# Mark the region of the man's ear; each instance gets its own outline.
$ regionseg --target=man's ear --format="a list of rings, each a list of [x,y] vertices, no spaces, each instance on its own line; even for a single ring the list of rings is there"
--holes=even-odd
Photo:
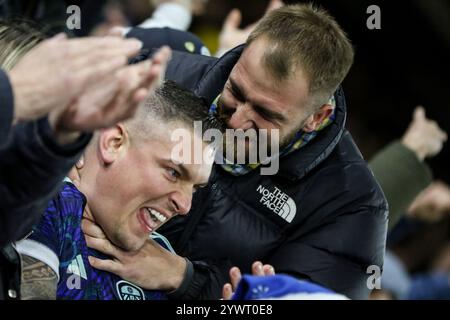
[[[325,104],[317,111],[308,118],[303,129],[306,132],[311,132],[317,130],[324,120],[330,116],[333,111],[333,106],[329,104]]]
[[[112,127],[107,129],[102,130],[100,134],[98,143],[99,153],[104,164],[109,165],[113,163],[127,148],[129,144],[129,137],[125,127],[119,123]]]

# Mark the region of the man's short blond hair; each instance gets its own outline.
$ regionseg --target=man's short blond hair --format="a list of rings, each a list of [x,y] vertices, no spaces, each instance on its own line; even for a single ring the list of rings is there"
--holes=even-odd
[[[276,79],[281,81],[290,78],[299,67],[307,76],[309,83],[309,92],[312,99],[311,103],[315,108],[325,104],[346,76],[353,62],[354,56],[354,50],[346,34],[331,15],[321,8],[317,8],[310,4],[306,5],[288,5],[273,11],[265,16],[258,24],[247,40],[247,46],[256,40],[262,38],[268,40],[269,44],[263,56],[263,63],[267,69]]]

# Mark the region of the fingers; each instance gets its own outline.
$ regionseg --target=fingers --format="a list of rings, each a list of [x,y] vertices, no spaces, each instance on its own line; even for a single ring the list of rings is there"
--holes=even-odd
[[[275,271],[273,267],[274,266],[268,265],[267,264],[263,266],[264,275],[267,276],[275,275]]]
[[[69,79],[73,79],[74,84],[70,83],[68,85],[82,84],[81,88],[86,88],[89,84],[98,82],[109,74],[113,77],[113,72],[119,68],[125,66],[128,58],[138,53],[142,46],[141,42],[135,39],[129,39],[125,40],[115,37],[107,37],[103,38],[95,38],[97,45],[93,47],[92,39],[88,38],[80,40],[71,40],[67,41],[69,48],[66,48],[65,67],[70,74]],[[90,50],[85,52],[86,48]],[[81,41],[86,40],[87,43]],[[77,43],[80,47],[76,47]]]
[[[86,243],[89,248],[94,249],[103,253],[107,255],[111,256],[120,260],[121,255],[121,251],[117,248],[108,240],[106,238],[104,239],[95,238],[85,234]]]
[[[167,63],[171,56],[171,51],[168,47],[164,47],[155,54],[152,60],[144,61],[138,64],[126,66],[127,58],[123,51],[114,57],[108,57],[98,52],[86,57],[80,58],[74,65],[80,64],[81,68],[67,77],[66,87],[72,88],[73,93],[78,92],[78,99],[69,105],[66,109],[58,124],[65,130],[90,131],[110,126],[118,122],[128,119],[134,115],[139,105],[155,87],[161,84]],[[95,63],[96,59],[103,62]],[[89,68],[84,67],[87,62]],[[124,41],[119,39],[116,41]]]
[[[231,282],[224,285],[222,289],[222,296],[224,300],[230,300],[234,291],[235,291],[240,281],[241,281],[242,275],[238,267],[234,267],[230,269],[229,274]],[[264,265],[259,261],[257,261],[252,264],[252,274],[255,276],[271,276],[275,274],[275,271],[272,265],[268,264]]]
[[[446,132],[442,129],[436,121],[430,121],[431,124],[435,132],[437,138],[441,140],[443,142],[447,141],[448,137]]]
[[[108,272],[113,273],[120,276],[121,270],[121,265],[119,262],[112,260],[105,260],[96,258],[92,256],[89,256],[88,259],[91,266],[96,269],[102,270]]]
[[[252,274],[258,276],[264,276],[263,266],[261,262],[257,261],[252,264]]]
[[[239,268],[235,267],[234,267],[232,268],[231,268],[229,273],[231,281],[232,288],[236,289],[237,286],[242,277],[241,273]]]
[[[61,32],[57,34],[56,35],[49,39],[49,41],[58,41],[62,40],[67,39],[67,35],[63,32]]]
[[[66,83],[67,86],[71,86],[79,92],[82,92],[86,88],[93,84],[110,79],[112,80],[115,71],[125,66],[127,62],[127,58],[125,55],[121,55],[110,57],[100,58],[101,55],[95,56],[95,55],[89,57],[78,63],[78,67],[73,66],[74,71],[70,70],[67,70],[74,73],[67,78],[68,83]]]
[[[413,116],[413,121],[417,123],[423,123],[427,125],[427,128],[429,128],[429,132],[433,133],[433,134],[436,138],[436,139],[440,140],[444,142],[447,140],[447,136],[446,132],[441,129],[436,121],[428,119],[427,120],[425,108],[423,106],[419,106],[415,108]]]
[[[133,91],[143,84],[146,74],[150,71],[151,65],[150,61],[145,61],[138,64],[128,66],[118,72],[117,76],[119,81],[120,87],[125,95],[128,96],[130,95],[131,91]]]
[[[171,56],[171,49],[167,46],[163,46],[153,55],[152,59],[154,62],[155,63],[161,64],[166,63],[170,60]]]
[[[110,104],[103,107],[103,116],[107,126],[111,125],[120,121],[126,120],[134,115],[140,102],[143,100],[142,96],[145,100],[144,92],[139,90],[143,87],[144,77],[140,76],[139,74],[143,68],[148,68],[151,64],[146,64],[142,65],[136,65],[130,66],[123,70],[119,76],[119,88],[116,95]],[[135,96],[136,92],[138,95],[136,100]]]
[[[233,294],[232,285],[230,283],[226,283],[223,287],[222,292],[222,296],[223,300],[231,300]]]
[[[135,65],[128,66],[116,72],[112,79],[107,78],[99,82],[81,97],[77,106],[77,115],[68,119],[64,119],[75,128],[91,131],[97,129],[110,126],[120,121],[126,120],[134,115],[139,105],[147,96],[149,92],[148,75],[156,72],[155,77],[161,75],[161,64],[156,71],[152,71],[153,65],[151,61],[146,61]],[[161,58],[164,62],[165,57]],[[167,56],[167,52],[163,55]]]
[[[164,76],[163,74],[165,71],[165,66],[156,64],[157,65],[152,65],[146,79],[146,86],[151,92],[151,90],[155,90],[162,85],[163,80]]]
[[[447,133],[440,128],[436,122],[435,131],[436,129],[436,135],[437,137],[440,141],[442,143],[446,142],[448,138]]]
[[[145,82],[146,83],[142,86],[145,87],[150,92],[148,93],[152,92],[158,88],[162,85],[164,76],[163,75],[164,71],[164,67],[161,65],[152,65],[149,72],[148,73]]]
[[[125,28],[118,26],[116,26],[112,28],[108,31],[108,36],[115,37],[123,38],[122,37],[124,36]]]
[[[132,99],[131,103],[137,105],[138,105],[144,101],[149,94],[149,90],[145,89],[142,88],[142,89],[137,90],[134,94],[132,98]]]
[[[119,82],[116,76],[110,81],[102,81],[91,87],[84,93],[83,93],[75,104],[65,111],[64,115],[61,120],[63,127],[69,130],[77,130],[89,132],[98,129],[111,125],[111,123],[106,122],[106,114],[109,109],[113,107],[112,103],[116,96],[119,89]]]
[[[84,166],[84,156],[81,156],[78,161],[77,160],[75,167],[76,165],[76,169],[81,170]]]
[[[270,13],[268,12],[275,10],[284,6],[284,3],[282,1],[278,0],[271,0],[266,10],[266,13]]]
[[[425,113],[425,109],[421,106],[419,106],[415,108],[413,118],[416,122],[417,121],[425,120],[426,116]]]
[[[93,94],[89,97],[92,102],[90,103],[91,109],[96,105],[96,110],[91,110],[95,112],[90,115],[93,125],[92,129],[104,127],[108,127],[133,115],[138,105],[134,103],[129,103],[133,93],[139,86],[141,82],[141,78],[139,75],[140,69],[144,65],[132,65],[118,71],[113,80],[101,86],[101,88],[96,89]],[[84,103],[82,108],[87,108],[88,104]]]
[[[66,58],[71,58],[73,59],[87,57],[93,53],[97,53],[101,52],[113,56],[117,54],[123,54],[130,57],[138,53],[142,46],[142,42],[133,38],[124,39],[123,37],[113,36],[107,36],[105,37],[93,37],[69,39],[65,41],[65,49]]]
[[[76,187],[79,188],[80,186],[80,176],[78,170],[82,169],[84,166],[84,156],[81,156],[78,160],[74,167],[70,170],[67,176]]]
[[[425,108],[423,106],[419,106],[415,108],[413,115],[413,121],[410,128],[413,128],[412,131],[417,131],[417,134],[425,135],[427,137],[434,138],[438,142],[445,142],[448,138],[447,133],[439,127],[438,123],[433,120],[427,119],[426,114]]]
[[[82,230],[84,234],[94,238],[102,239],[106,239],[106,236],[101,228],[95,223],[88,219],[84,218],[82,220]]]
[[[167,64],[171,58],[172,54],[172,50],[167,46],[164,46],[156,52],[152,58],[154,66],[155,65],[159,65],[163,66],[163,69],[164,71],[167,65]]]
[[[274,275],[275,273],[275,271],[272,265],[267,264],[263,265],[260,261],[257,261],[252,264],[252,274],[256,276],[265,276]]]
[[[167,46],[163,46],[152,58],[152,64],[146,78],[146,86],[149,90],[154,89],[158,87],[162,84],[167,66],[167,64],[171,57],[172,53],[171,49]]]
[[[227,16],[224,23],[223,27],[224,31],[228,31],[233,30],[238,28],[240,24],[242,19],[242,15],[239,9],[233,9]]]
[[[80,186],[80,180],[78,172],[76,167],[72,167],[72,168],[67,175],[67,176],[76,187],[79,188]]]
[[[152,60],[148,60],[137,65],[139,75],[141,76],[140,81],[133,89],[132,95],[131,99],[129,103],[132,105],[137,105],[143,101],[150,93],[153,89],[154,90],[161,85],[163,81],[167,63],[171,56],[171,50],[167,46],[163,47],[153,56]]]

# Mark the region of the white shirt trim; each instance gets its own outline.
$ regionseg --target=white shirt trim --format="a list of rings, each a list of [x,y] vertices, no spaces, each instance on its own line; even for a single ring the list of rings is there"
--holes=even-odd
[[[156,8],[151,17],[147,19],[137,26],[145,29],[150,28],[162,28],[167,27],[178,30],[185,31],[189,28],[192,20],[192,15],[190,11],[184,6],[176,3],[163,3]],[[131,27],[124,27],[122,30],[122,34],[125,35],[131,30]]]

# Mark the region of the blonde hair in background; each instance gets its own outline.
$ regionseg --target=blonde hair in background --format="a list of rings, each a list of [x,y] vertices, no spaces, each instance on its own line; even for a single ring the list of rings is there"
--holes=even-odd
[[[0,20],[0,66],[3,70],[10,71],[23,56],[40,42],[45,39],[45,35],[38,30],[32,23],[25,20],[14,20],[6,21]]]

